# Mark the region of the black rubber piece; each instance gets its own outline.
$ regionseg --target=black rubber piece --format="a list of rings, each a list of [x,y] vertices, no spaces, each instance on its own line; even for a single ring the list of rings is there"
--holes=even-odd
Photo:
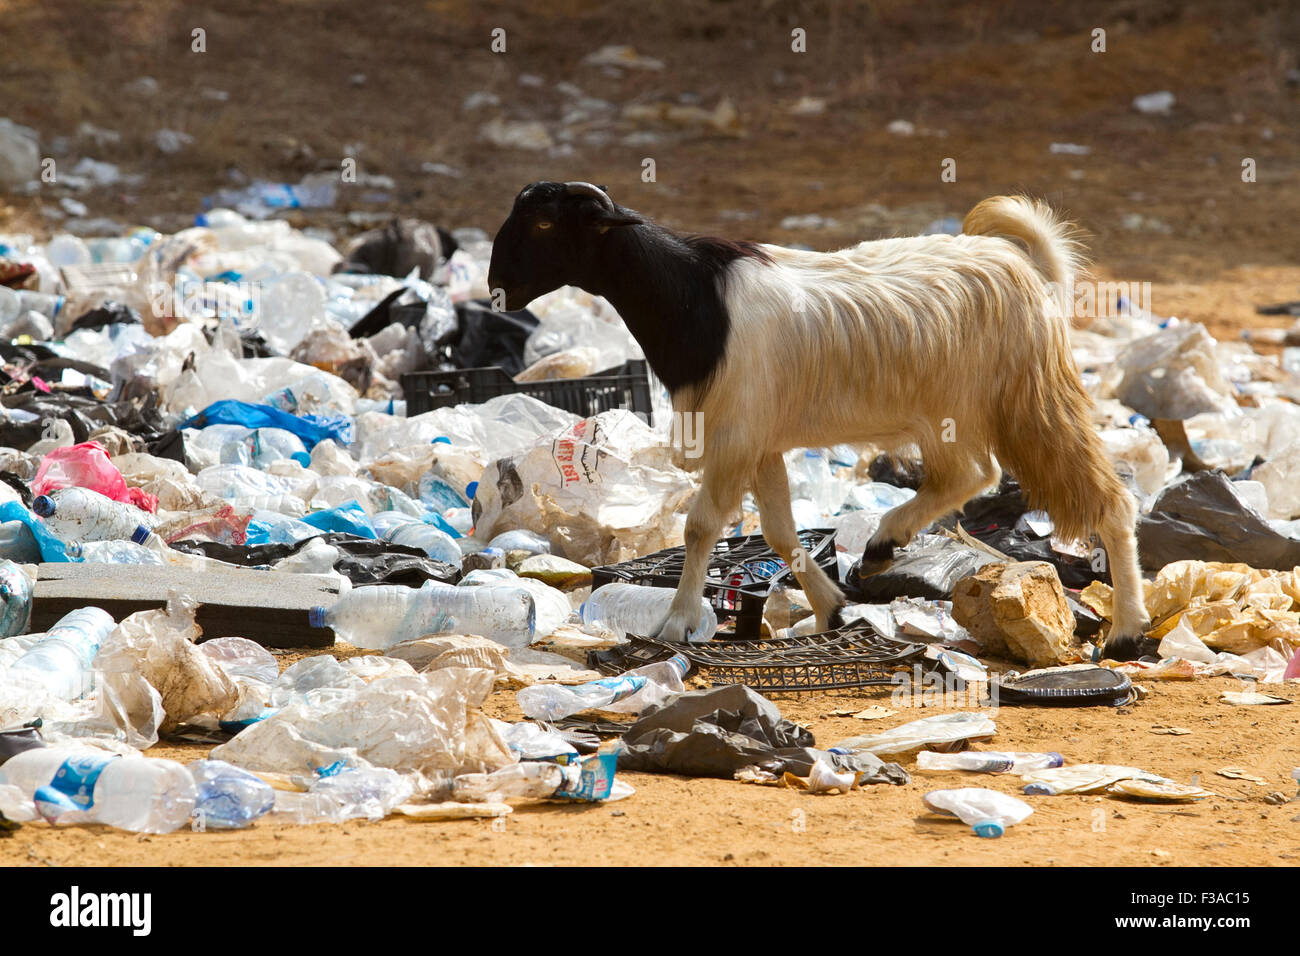
[[[1132,683],[1127,675],[1106,668],[1096,667],[1070,670],[1056,670],[1021,678],[1012,678],[995,682],[996,699],[999,704],[1032,704],[1052,706],[1087,706],[1106,705],[1117,706],[1129,702],[1133,695]]]

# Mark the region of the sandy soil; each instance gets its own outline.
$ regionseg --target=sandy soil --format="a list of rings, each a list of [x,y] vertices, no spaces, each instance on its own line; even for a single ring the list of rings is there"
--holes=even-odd
[[[1248,327],[1290,324],[1254,314],[1254,305],[1300,298],[1300,87],[1294,82],[1300,25],[1293,3],[1109,0],[1045,12],[1038,0],[779,4],[707,0],[648,6],[640,0],[564,0],[543,5],[443,0],[375,7],[346,0],[300,3],[233,0],[217,5],[141,0],[88,5],[77,0],[0,0],[6,41],[0,71],[0,114],[69,140],[68,160],[87,154],[145,175],[144,183],[79,195],[93,215],[170,230],[189,224],[202,198],[240,174],[288,182],[355,156],[364,172],[391,175],[398,185],[378,202],[345,190],[337,207],[293,219],[343,237],[362,228],[347,215],[395,212],[494,231],[521,185],[537,179],[586,179],[608,185],[615,198],[677,228],[828,249],[869,238],[912,233],[991,194],[1020,190],[1045,197],[1082,223],[1100,277],[1152,284],[1152,309],[1204,322],[1223,339]],[[824,797],[722,781],[629,774],[637,796],[609,807],[521,806],[498,832],[487,822],[361,824],[142,837],[96,828],[55,831],[37,824],[0,843],[0,864],[100,864],[585,863],[1184,865],[1295,863],[1300,857],[1300,804],[1269,805],[1266,794],[1293,790],[1297,707],[1232,708],[1216,699],[1236,681],[1221,679],[1151,686],[1150,698],[1124,711],[1002,709],[996,748],[1061,750],[1072,761],[1129,762],[1222,795],[1189,807],[1146,806],[1093,797],[1034,798],[1035,815],[997,841],[976,840],[963,826],[923,815],[920,796],[930,788],[976,783],[1014,792],[1017,780],[917,775],[911,784]],[[624,105],[694,99],[707,110],[729,97],[738,111],[740,135],[619,120]],[[808,725],[823,744],[863,730],[863,721],[829,716],[888,696],[869,692],[780,699],[785,714]],[[494,148],[477,137],[491,117],[541,120],[573,141],[569,156]],[[0,230],[58,231],[55,197],[0,197]],[[580,60],[605,43],[631,43],[670,69],[608,75]],[[616,105],[615,113],[564,129],[559,79]],[[1133,96],[1165,88],[1178,96],[1170,116],[1143,116],[1130,107]],[[162,127],[188,132],[195,142],[176,155],[160,155],[150,139]],[[76,133],[82,121],[120,132],[120,144],[97,147]],[[814,213],[836,220],[822,229],[782,228],[784,217]],[[144,74],[159,80],[157,97],[133,98],[122,87]],[[805,95],[826,101],[824,113],[793,116],[790,107]],[[156,755],[193,760],[208,748],[162,745]],[[487,48],[492,28],[508,30],[509,53],[494,56]],[[1233,765],[1267,780],[1261,785],[1215,776]],[[466,110],[466,95],[495,92],[501,105]],[[1052,142],[1089,146],[1086,157],[1050,153]],[[808,30],[808,54],[790,52],[792,28]],[[893,136],[885,127],[898,118],[915,123],[915,136]],[[190,53],[191,30],[207,29],[207,54]],[[455,166],[459,179],[421,171],[427,161]],[[1095,26],[1108,30],[1106,54],[1089,51]],[[957,182],[939,182],[942,159],[957,159]],[[1241,159],[1256,160],[1257,182],[1241,182]],[[493,714],[512,715],[510,695],[495,695]],[[641,181],[644,158],[656,159],[657,182]],[[1158,724],[1192,729],[1182,737],[1151,733]],[[875,724],[891,727],[917,714],[903,712]],[[651,143],[625,142],[630,133],[652,133]],[[542,77],[542,87],[520,85],[524,73]],[[204,88],[227,91],[226,101],[205,98]]]
[[[1296,796],[1290,772],[1300,761],[1295,746],[1300,710],[1293,706],[1236,707],[1217,701],[1222,691],[1239,689],[1231,677],[1185,683],[1149,682],[1147,699],[1123,709],[1000,708],[993,715],[999,733],[980,749],[1059,750],[1070,763],[1099,762],[1132,765],[1214,791],[1218,796],[1188,805],[1140,804],[1106,796],[1028,797],[1036,813],[998,840],[979,840],[964,825],[927,814],[920,797],[931,789],[981,785],[1017,795],[1022,784],[1016,776],[917,773],[912,758],[901,761],[913,777],[906,786],[877,785],[843,795],[817,795],[781,788],[667,775],[625,774],[637,794],[614,804],[575,806],[523,800],[503,823],[484,820],[418,823],[396,816],[374,824],[295,826],[261,824],[237,833],[183,831],[163,836],[136,835],[99,827],[57,829],[35,823],[0,841],[0,865],[72,866],[83,865],[541,865],[883,865],[1186,866],[1297,865],[1300,861],[1300,801],[1275,805],[1264,799],[1272,793]],[[775,697],[784,715],[812,729],[820,745],[897,725],[941,710],[900,706],[886,687],[851,693]],[[208,746],[162,743],[148,753],[185,762],[207,755]],[[488,714],[506,719],[520,719],[511,691],[498,691],[488,702]],[[895,710],[892,716],[866,722],[834,712],[858,712],[873,703]],[[1238,768],[1267,782],[1261,784],[1217,775],[1224,768]],[[1167,726],[1191,731],[1180,736],[1155,732]],[[348,657],[356,650],[340,644],[335,652]],[[284,666],[306,654],[284,655]],[[1300,697],[1290,685],[1279,696]]]

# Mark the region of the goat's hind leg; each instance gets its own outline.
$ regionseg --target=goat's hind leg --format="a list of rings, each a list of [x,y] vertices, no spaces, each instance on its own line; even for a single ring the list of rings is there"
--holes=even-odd
[[[685,531],[685,561],[682,575],[667,617],[656,634],[662,641],[683,642],[699,624],[701,603],[709,558],[719,538],[723,523],[740,504],[744,487],[751,473],[750,469],[711,454],[706,460],[700,486],[688,514]]]
[[[757,469],[753,489],[760,513],[763,534],[766,541],[790,567],[813,606],[819,630],[827,630],[840,624],[838,612],[845,602],[844,596],[837,584],[801,549],[792,513],[787,472],[781,454],[765,456]]]
[[[998,481],[999,471],[987,453],[976,453],[946,445],[923,454],[925,477],[919,490],[913,498],[887,512],[865,547],[857,573],[861,579],[886,569],[892,564],[895,548],[906,546],[916,534],[928,526],[936,519],[960,508],[972,497]]]

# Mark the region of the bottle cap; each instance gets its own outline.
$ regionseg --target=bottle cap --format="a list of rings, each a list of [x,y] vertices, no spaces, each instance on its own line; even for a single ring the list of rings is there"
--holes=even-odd
[[[1062,754],[1058,752],[1047,752],[1046,756],[1052,757],[1051,768],[1057,768],[1064,765],[1064,758]]]
[[[990,820],[981,820],[974,824],[972,828],[977,836],[985,838],[993,838],[1002,836],[1004,832],[1004,827],[999,821],[988,819]]]
[[[475,498],[478,486],[478,481],[473,481],[468,483],[465,490],[465,497],[471,501]]]
[[[290,457],[308,469],[311,465],[311,459],[309,454],[305,452],[295,452]]]
[[[33,499],[32,505],[32,509],[34,513],[41,517],[47,517],[55,512],[56,506],[54,499],[47,495],[40,495]]]
[[[325,618],[326,612],[326,608],[322,606],[313,606],[308,613],[308,622],[310,627],[315,628],[323,628],[327,626]]]
[[[130,540],[137,544],[143,545],[150,533],[150,529],[142,525],[138,525],[132,534]]]

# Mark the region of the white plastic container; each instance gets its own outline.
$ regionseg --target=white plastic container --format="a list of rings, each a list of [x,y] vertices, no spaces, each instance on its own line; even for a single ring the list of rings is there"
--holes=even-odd
[[[195,783],[186,768],[175,761],[134,756],[125,757],[92,749],[60,746],[33,749],[19,754],[0,765],[0,784],[13,784],[35,801],[38,812],[50,822],[60,824],[99,823],[135,832],[160,834],[174,831],[188,822],[195,804]]]
[[[653,636],[666,619],[676,593],[674,589],[644,586],[616,582],[605,585],[595,590],[581,608],[583,623],[603,625],[619,635]],[[700,598],[701,611],[698,623],[691,629],[687,639],[694,644],[709,641],[717,630],[717,615],[707,601]]]

